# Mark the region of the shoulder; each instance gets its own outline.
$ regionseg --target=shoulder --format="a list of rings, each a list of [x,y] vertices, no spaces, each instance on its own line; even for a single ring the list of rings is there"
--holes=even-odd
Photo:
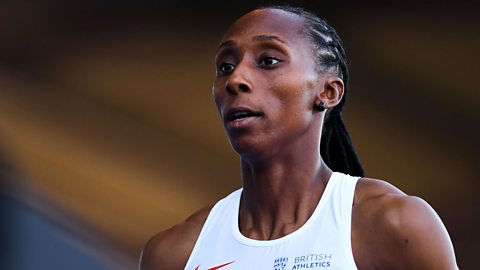
[[[139,270],[155,270],[159,269],[166,270],[171,270],[183,269],[188,259],[203,226],[213,206],[212,204],[196,212],[182,223],[178,224],[167,230],[158,233],[151,238],[146,244],[140,257]]]
[[[356,261],[367,268],[412,269],[457,269],[452,244],[445,227],[439,217],[430,205],[420,198],[407,195],[392,185],[384,181],[366,178],[361,178],[357,184],[352,215],[352,244]]]

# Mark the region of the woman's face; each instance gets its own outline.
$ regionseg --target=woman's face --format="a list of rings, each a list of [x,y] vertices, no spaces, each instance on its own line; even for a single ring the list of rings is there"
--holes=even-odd
[[[226,33],[216,54],[215,62],[217,70],[213,88],[213,95],[229,139],[234,149],[241,155],[267,150],[273,150],[297,139],[314,129],[319,132],[319,114],[313,110],[316,96],[321,89],[322,79],[316,67],[313,51],[308,39],[301,32],[303,25],[303,19],[293,14],[273,9],[265,9],[251,12],[237,20]]]

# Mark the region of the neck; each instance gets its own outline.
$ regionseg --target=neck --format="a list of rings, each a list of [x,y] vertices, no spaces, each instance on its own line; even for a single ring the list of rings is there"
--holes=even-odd
[[[332,172],[324,163],[320,156],[319,146],[306,145],[302,140],[297,140],[297,144],[286,147],[267,158],[258,159],[253,161],[242,159],[243,192],[240,210],[239,225],[243,234],[250,238],[265,240],[279,238],[294,231],[303,225],[313,213],[321,197]]]

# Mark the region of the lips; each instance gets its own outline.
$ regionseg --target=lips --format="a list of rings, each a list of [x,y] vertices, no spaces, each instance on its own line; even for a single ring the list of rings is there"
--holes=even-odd
[[[235,107],[237,108],[233,108],[229,109],[225,115],[225,119],[229,121],[235,121],[250,117],[257,117],[262,115],[262,113],[245,107]]]
[[[238,127],[241,126],[240,123],[247,123],[254,119],[255,118],[260,117],[264,114],[262,112],[254,110],[250,108],[246,107],[235,107],[227,110],[224,119],[230,124]]]

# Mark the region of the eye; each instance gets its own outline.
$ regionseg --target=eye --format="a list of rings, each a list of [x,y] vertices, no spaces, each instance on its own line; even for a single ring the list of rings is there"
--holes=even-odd
[[[235,67],[235,65],[230,63],[223,63],[218,66],[218,70],[219,74],[227,74],[233,71]]]
[[[282,61],[274,57],[269,56],[267,57],[262,58],[259,64],[262,67],[268,68],[272,67],[278,63]]]

